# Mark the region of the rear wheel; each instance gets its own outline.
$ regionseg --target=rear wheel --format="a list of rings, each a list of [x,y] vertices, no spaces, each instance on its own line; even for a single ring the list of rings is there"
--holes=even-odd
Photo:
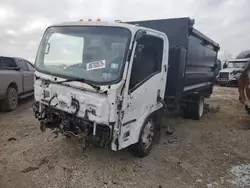
[[[192,107],[190,103],[186,103],[185,105],[181,107],[181,116],[186,119],[190,118],[191,116],[191,107]]]
[[[130,146],[130,152],[134,155],[138,157],[146,157],[150,152],[153,144],[154,132],[154,125],[151,119],[149,119],[144,125],[142,130],[140,136],[138,143],[134,144],[135,145]]]
[[[199,120],[202,116],[204,112],[204,98],[203,96],[195,95],[193,98],[194,103],[192,104],[191,113],[191,117],[196,120]]]
[[[9,87],[7,90],[6,96],[3,103],[3,110],[6,111],[12,111],[16,109],[18,102],[18,95],[17,90],[13,87]]]

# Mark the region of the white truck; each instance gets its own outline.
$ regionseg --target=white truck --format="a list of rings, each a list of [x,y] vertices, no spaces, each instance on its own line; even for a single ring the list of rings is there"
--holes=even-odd
[[[227,62],[227,68],[220,70],[218,77],[217,75],[217,80],[218,84],[222,86],[229,85],[238,85],[239,78],[241,74],[248,65],[250,61],[250,58],[245,58],[247,59],[234,59]]]
[[[103,147],[108,146],[115,151],[128,147],[133,154],[143,157],[149,154],[154,140],[159,142],[161,129],[161,118],[163,114],[163,106],[181,108],[187,118],[199,119],[203,115],[204,98],[211,96],[215,78],[215,67],[219,45],[193,28],[194,21],[188,18],[156,20],[129,23],[88,22],[71,22],[50,26],[45,32],[40,44],[35,64],[36,68],[34,90],[35,100],[33,108],[35,116],[40,122],[40,127],[43,132],[48,128],[54,129],[68,137],[78,137],[84,149],[89,144],[95,144]]]

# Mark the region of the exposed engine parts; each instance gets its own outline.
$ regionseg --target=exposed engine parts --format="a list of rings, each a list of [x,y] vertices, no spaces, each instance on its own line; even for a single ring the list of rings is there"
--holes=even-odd
[[[74,137],[78,138],[81,147],[84,151],[91,143],[100,147],[105,147],[110,143],[112,136],[110,136],[110,128],[107,126],[98,124],[98,127],[96,122],[92,122],[88,120],[88,113],[96,114],[94,110],[86,110],[84,118],[79,118],[77,115],[80,109],[80,104],[77,99],[72,97],[71,106],[76,110],[72,113],[65,112],[55,108],[58,104],[51,105],[52,101],[58,96],[54,95],[49,101],[42,101],[45,103],[35,102],[33,106],[33,110],[36,118],[40,121],[40,128],[43,133],[48,128],[52,130],[57,129],[53,132],[56,134],[61,134],[69,138]]]

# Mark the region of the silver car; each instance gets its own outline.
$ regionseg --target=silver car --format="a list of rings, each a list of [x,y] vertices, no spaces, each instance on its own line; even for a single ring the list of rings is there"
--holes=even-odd
[[[0,98],[2,106],[3,111],[11,111],[15,110],[18,104],[18,99],[27,97],[33,95],[34,73],[34,67],[30,62],[26,60],[21,58],[11,57],[6,57],[0,56]]]

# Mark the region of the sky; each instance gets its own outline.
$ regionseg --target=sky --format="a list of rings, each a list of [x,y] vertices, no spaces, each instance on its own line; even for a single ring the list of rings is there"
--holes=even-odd
[[[250,0],[158,0],[104,0],[0,0],[0,56],[16,56],[28,59],[34,61],[42,35],[45,30],[49,25],[66,21],[77,21],[81,18],[86,20],[89,18],[95,19],[100,18],[104,21],[109,21],[120,20],[124,21],[135,20],[162,19],[165,18],[190,17],[196,21],[194,27],[221,45],[220,56],[231,54],[236,57],[242,51],[250,48],[250,13],[249,9],[250,5]]]

